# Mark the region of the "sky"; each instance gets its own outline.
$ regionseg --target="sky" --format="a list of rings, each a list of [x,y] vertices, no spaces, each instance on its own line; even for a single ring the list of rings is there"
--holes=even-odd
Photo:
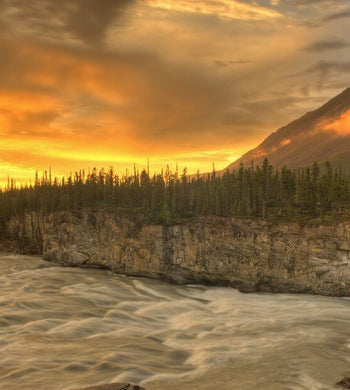
[[[221,169],[264,140],[271,132],[324,103],[350,85],[350,2],[345,0],[61,0],[0,0],[0,183],[6,182],[8,174],[22,184],[33,177],[36,170],[42,171],[50,167],[57,176],[85,168],[114,166],[120,174],[135,164],[141,171],[149,159],[151,170],[157,171],[168,164],[174,169],[176,163],[182,168],[187,167],[189,173],[210,171],[214,162],[216,169]]]

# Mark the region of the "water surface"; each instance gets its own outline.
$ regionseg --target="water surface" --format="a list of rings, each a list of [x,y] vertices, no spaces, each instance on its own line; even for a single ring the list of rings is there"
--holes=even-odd
[[[0,388],[35,390],[72,389],[90,385],[118,381],[129,381],[143,384],[148,390],[203,389],[275,390],[288,389],[334,389],[334,383],[350,370],[350,300],[346,298],[333,298],[299,295],[243,294],[233,289],[197,286],[175,286],[153,280],[116,276],[104,270],[55,267],[39,258],[0,254]]]

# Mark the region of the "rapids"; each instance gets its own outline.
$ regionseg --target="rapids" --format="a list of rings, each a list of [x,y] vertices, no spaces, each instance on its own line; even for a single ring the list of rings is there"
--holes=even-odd
[[[233,289],[201,286],[176,286],[153,280],[113,275],[105,270],[70,268],[61,268],[36,257],[1,254],[0,259],[0,387],[9,390],[67,390],[97,384],[126,381],[141,384],[148,390],[197,389],[279,390],[284,389],[334,389],[334,383],[350,372],[350,299],[303,295],[243,294]]]

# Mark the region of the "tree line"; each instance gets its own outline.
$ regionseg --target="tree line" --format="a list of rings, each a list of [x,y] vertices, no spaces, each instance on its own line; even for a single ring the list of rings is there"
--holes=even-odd
[[[334,212],[342,212],[350,210],[350,179],[338,168],[333,168],[329,162],[321,165],[314,163],[311,167],[292,169],[285,167],[276,170],[266,158],[261,166],[240,166],[237,170],[217,173],[214,169],[210,174],[188,176],[186,169],[181,173],[170,171],[169,167],[160,173],[152,175],[146,169],[139,173],[135,168],[132,174],[118,176],[113,168],[97,170],[96,168],[87,174],[83,170],[60,179],[51,177],[51,172],[45,172],[41,177],[37,173],[33,184],[19,187],[10,179],[6,189],[0,191],[0,222],[4,225],[12,216],[19,216],[29,212],[40,212],[46,214],[54,212],[86,209],[104,209],[121,215],[138,216],[143,222],[170,224],[196,216],[205,215],[250,217],[267,219],[278,217],[292,218],[300,216],[316,216]]]

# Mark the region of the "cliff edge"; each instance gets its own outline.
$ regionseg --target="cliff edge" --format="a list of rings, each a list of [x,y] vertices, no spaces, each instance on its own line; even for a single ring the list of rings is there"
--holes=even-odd
[[[327,226],[309,227],[294,223],[280,223],[274,224],[266,221],[234,218],[202,217],[190,221],[185,224],[172,226],[150,225],[138,225],[130,220],[101,212],[84,212],[68,213],[62,212],[47,216],[33,215],[12,219],[8,225],[8,237],[12,238],[12,248],[16,242],[22,243],[21,250],[25,250],[25,245],[35,248],[40,248],[45,259],[64,266],[91,267],[107,268],[116,273],[160,279],[179,284],[196,283],[233,286],[243,292],[252,292],[256,291],[290,293],[308,293],[335,296],[350,296],[350,222]]]

